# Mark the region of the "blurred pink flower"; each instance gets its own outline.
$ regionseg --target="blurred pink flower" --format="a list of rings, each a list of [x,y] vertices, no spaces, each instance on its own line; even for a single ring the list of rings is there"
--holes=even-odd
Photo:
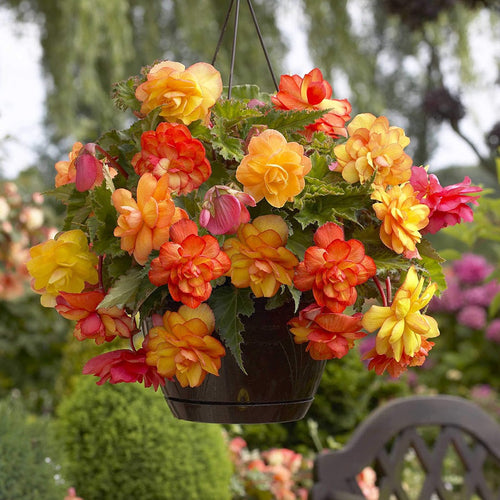
[[[488,262],[483,256],[470,253],[465,253],[460,260],[454,261],[452,266],[459,280],[468,284],[473,284],[480,283],[488,277],[494,271],[494,266],[488,263]]]
[[[488,326],[486,330],[486,337],[487,339],[496,343],[500,343],[500,319],[497,318],[492,321]]]
[[[458,313],[457,317],[457,321],[464,326],[474,329],[478,330],[482,329],[486,326],[487,318],[487,312],[485,308],[475,305],[467,305],[461,309]]]

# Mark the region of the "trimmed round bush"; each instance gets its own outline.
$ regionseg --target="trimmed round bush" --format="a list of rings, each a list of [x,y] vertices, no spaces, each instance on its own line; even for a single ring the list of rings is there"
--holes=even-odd
[[[53,449],[49,440],[48,421],[41,419],[30,419],[18,402],[8,399],[0,401],[0,500],[53,500],[62,499],[64,494],[64,488],[55,481],[56,470],[54,460]]]
[[[171,414],[160,392],[156,393],[138,384],[96,385],[93,377],[82,377],[78,382],[73,393],[62,401],[58,411],[58,433],[65,456],[63,474],[67,482],[75,487],[78,494],[86,500],[221,500],[230,499],[229,485],[232,469],[225,440],[220,425],[187,422],[175,419]]]

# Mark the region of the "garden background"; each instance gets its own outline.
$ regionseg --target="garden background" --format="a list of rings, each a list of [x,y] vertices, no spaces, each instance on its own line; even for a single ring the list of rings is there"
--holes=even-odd
[[[322,449],[341,445],[369,412],[389,398],[418,393],[449,393],[472,398],[500,420],[500,265],[500,190],[498,181],[500,134],[500,9],[494,0],[273,0],[253,2],[275,73],[305,73],[317,66],[332,85],[334,98],[348,98],[354,109],[387,116],[391,123],[404,128],[412,141],[408,149],[416,165],[429,165],[429,173],[438,171],[442,186],[461,181],[466,175],[485,189],[473,222],[443,231],[433,241],[446,262],[450,289],[430,306],[440,325],[441,335],[423,368],[412,369],[398,380],[375,376],[353,352],[341,360],[330,361],[312,409],[303,421],[287,424],[227,427],[173,421],[160,395],[139,387],[98,387],[79,373],[86,360],[99,352],[99,347],[71,341],[71,324],[39,304],[39,297],[31,292],[24,268],[28,247],[47,238],[60,216],[61,206],[40,194],[53,187],[54,162],[65,159],[75,140],[90,141],[104,130],[126,126],[109,97],[112,84],[140,71],[142,66],[161,58],[191,63],[211,60],[227,8],[221,0],[4,0],[0,5],[0,14],[11,23],[10,54],[25,43],[25,30],[35,33],[33,51],[40,49],[41,80],[23,70],[22,57],[14,70],[4,63],[8,57],[0,53],[1,81],[0,201],[0,499],[62,499],[72,486],[84,500],[99,500],[137,498],[145,499],[300,498],[310,484],[310,460]],[[246,4],[242,1],[234,83],[254,83],[272,93],[273,86]],[[216,64],[226,82],[229,72],[231,25]],[[30,100],[40,95],[44,98],[40,124]]]

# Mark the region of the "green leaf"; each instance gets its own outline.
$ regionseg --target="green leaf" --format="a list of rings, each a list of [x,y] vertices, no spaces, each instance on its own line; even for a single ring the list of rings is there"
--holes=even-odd
[[[325,114],[328,110],[313,111],[305,110],[300,110],[286,111],[271,109],[266,115],[255,120],[255,124],[266,125],[270,128],[282,132],[290,130],[300,130],[313,123],[319,118]],[[251,118],[248,122],[252,122]]]
[[[91,206],[95,216],[90,218],[88,222],[90,237],[93,244],[94,251],[99,254],[114,255],[123,253],[120,247],[120,238],[114,236],[114,230],[117,224],[117,213],[111,200],[111,192],[104,184],[92,190],[90,198]]]
[[[242,85],[237,85],[232,87],[232,97],[236,99],[262,99],[262,95],[260,89],[257,85],[247,84]],[[224,87],[223,93],[227,94],[227,87]]]
[[[143,267],[135,267],[128,270],[127,273],[119,277],[108,291],[107,295],[99,305],[99,308],[109,308],[115,306],[123,307],[134,303],[137,293],[142,285],[141,281],[147,277],[147,268]]]
[[[239,367],[246,373],[243,365],[241,350],[242,334],[244,327],[239,317],[241,315],[249,317],[254,311],[254,305],[251,296],[251,291],[249,288],[239,289],[231,285],[224,285],[218,287],[213,290],[208,302],[214,313],[216,321],[216,325],[219,335],[231,352],[237,362]]]
[[[135,96],[135,92],[136,88],[139,83],[139,79],[136,77],[130,77],[132,78],[115,83],[112,89],[112,98],[115,105],[118,109],[123,110],[131,109],[134,111],[140,111],[141,104]]]
[[[314,151],[310,158],[312,163],[312,167],[310,171],[307,176],[308,178],[323,179],[326,175],[330,173],[328,166],[330,162],[329,162],[325,156],[321,155]]]
[[[438,253],[433,247],[429,240],[423,238],[420,243],[416,246],[421,256],[425,256],[438,262],[441,263],[445,261],[445,259],[441,257]]]
[[[432,258],[426,256],[422,256],[422,258],[419,262],[424,269],[427,273],[432,282],[436,283],[438,287],[439,294],[446,290],[447,286],[446,280],[443,269],[439,262]]]
[[[220,122],[215,124],[212,130],[212,137],[211,141],[215,150],[217,150],[222,157],[227,160],[232,160],[239,162],[243,159],[244,155],[242,147],[242,142],[240,139],[230,136]]]
[[[232,99],[221,99],[216,103],[212,109],[215,116],[216,116],[215,121],[224,121],[227,129],[238,123],[248,118],[262,116],[262,112],[255,108],[249,108],[246,102]]]

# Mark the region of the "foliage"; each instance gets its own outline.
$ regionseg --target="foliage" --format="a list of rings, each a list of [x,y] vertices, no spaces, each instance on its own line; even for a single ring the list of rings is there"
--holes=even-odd
[[[494,278],[494,266],[488,263],[483,256],[467,253],[447,266],[446,272],[448,288],[439,299],[435,298],[428,307],[440,325],[441,333],[439,343],[433,351],[433,357],[425,363],[417,378],[420,383],[441,393],[450,393],[466,396],[473,387],[487,384],[495,391],[500,391],[500,378],[497,374],[497,366],[500,353],[500,317],[498,309],[498,299],[500,295],[500,282]]]
[[[39,173],[32,170],[21,174],[16,182],[6,181],[0,183],[0,202],[1,208],[0,223],[0,315],[2,319],[0,323],[0,397],[4,397],[15,389],[21,392],[30,410],[42,411],[51,411],[54,405],[54,394],[52,390],[59,370],[60,354],[69,332],[67,323],[58,320],[58,315],[53,311],[41,308],[29,290],[29,277],[25,268],[25,263],[29,257],[29,246],[39,242],[55,231],[50,227],[57,222],[57,215],[50,205],[44,204],[44,197],[38,192],[42,183]]]
[[[127,500],[134,497],[143,500],[156,500],[178,498],[189,500],[216,500],[229,499],[229,484],[231,468],[224,439],[219,426],[198,424],[176,420],[170,415],[167,407],[160,395],[132,384],[96,386],[91,378],[84,378],[79,380],[73,393],[62,402],[58,410],[58,435],[66,458],[63,464],[63,474],[85,500]]]
[[[50,439],[49,423],[46,419],[31,419],[23,408],[19,400],[4,398],[0,403],[0,498],[7,500],[49,500],[62,499],[64,490],[61,484],[56,481],[55,477],[58,473],[53,444]]]

